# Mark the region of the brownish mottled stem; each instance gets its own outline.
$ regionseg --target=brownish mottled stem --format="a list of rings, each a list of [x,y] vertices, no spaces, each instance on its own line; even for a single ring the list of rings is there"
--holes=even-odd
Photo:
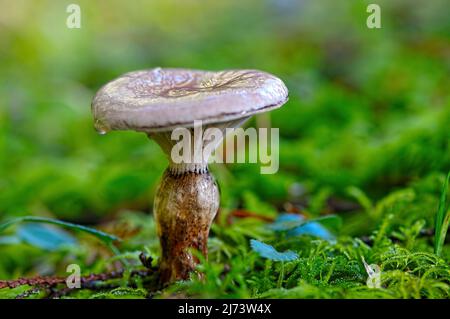
[[[161,275],[160,280],[162,284],[181,279],[188,279],[190,273],[199,261],[192,255],[192,249],[198,250],[207,258],[207,241],[210,227],[219,207],[219,191],[213,176],[208,172],[208,160],[212,152],[221,142],[226,128],[239,126],[246,118],[237,120],[204,126],[204,131],[198,132],[196,127],[190,128],[188,135],[191,139],[188,143],[192,151],[187,161],[175,162],[171,156],[173,147],[179,142],[172,139],[172,132],[149,132],[149,137],[156,141],[167,156],[169,161],[169,166],[163,176],[154,201],[154,213],[158,229],[162,251],[162,256],[160,266]],[[221,137],[212,138],[214,134],[211,127],[222,132]],[[199,161],[195,158],[196,151],[203,155]]]
[[[189,274],[194,270],[198,261],[192,254],[192,249],[198,250],[207,257],[207,243],[210,227],[219,207],[219,191],[214,178],[207,170],[203,173],[187,172],[179,174],[173,173],[169,167],[164,174],[157,192],[154,204],[154,213],[157,224],[157,228],[162,250],[162,258],[160,264],[160,280],[163,284],[177,280],[189,278]]]

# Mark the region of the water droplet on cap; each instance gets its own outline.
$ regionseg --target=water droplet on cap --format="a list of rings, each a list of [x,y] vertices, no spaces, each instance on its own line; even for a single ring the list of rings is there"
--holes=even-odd
[[[96,130],[100,135],[104,135],[110,131],[110,129],[108,125],[102,121],[97,119],[95,122],[94,126]]]

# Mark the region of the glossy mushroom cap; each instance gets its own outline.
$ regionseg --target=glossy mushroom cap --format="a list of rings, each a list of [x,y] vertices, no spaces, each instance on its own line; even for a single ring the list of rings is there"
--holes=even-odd
[[[239,119],[280,107],[288,100],[288,90],[282,81],[276,77],[265,72],[254,70],[230,70],[217,72],[183,69],[168,69],[156,68],[148,70],[130,72],[108,83],[99,90],[94,99],[92,105],[96,126],[99,131],[119,130],[131,130],[149,132],[167,131],[179,126],[191,126],[195,120],[202,120],[204,124],[220,123]]]

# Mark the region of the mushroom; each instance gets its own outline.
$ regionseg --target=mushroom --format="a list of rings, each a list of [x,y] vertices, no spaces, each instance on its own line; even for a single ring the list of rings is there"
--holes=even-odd
[[[201,121],[206,133],[210,127],[224,132],[226,128],[237,127],[254,114],[265,112],[279,107],[287,101],[288,91],[283,82],[273,75],[258,70],[229,70],[218,72],[185,69],[155,68],[125,74],[108,83],[98,91],[92,102],[92,110],[97,131],[102,134],[112,130],[133,130],[146,133],[149,137],[157,142],[168,157],[169,165],[163,175],[154,200],[154,214],[162,251],[160,263],[160,281],[164,283],[187,278],[199,261],[191,254],[194,248],[207,256],[207,241],[211,224],[219,208],[219,190],[215,180],[208,170],[208,158],[221,141],[202,134],[195,134],[195,121]],[[189,135],[194,151],[184,162],[175,162],[170,154],[176,143],[172,138],[172,133],[178,128],[185,128]],[[199,159],[195,157],[199,150],[207,153]]]

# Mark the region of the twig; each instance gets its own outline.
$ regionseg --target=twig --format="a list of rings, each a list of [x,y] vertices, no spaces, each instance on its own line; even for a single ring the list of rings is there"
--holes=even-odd
[[[0,280],[0,289],[5,288],[14,288],[23,285],[46,287],[53,287],[59,284],[66,283],[66,277],[44,276],[38,276],[31,278],[21,278],[14,280]],[[87,288],[92,287],[94,282],[101,281],[105,281],[110,279],[121,278],[125,272],[121,271],[113,271],[113,272],[97,274],[91,274],[80,278],[80,282],[83,288]],[[139,271],[132,271],[130,276],[139,276],[144,277],[150,275],[155,270],[149,269],[145,270]]]
[[[267,222],[273,222],[274,218],[266,216],[264,216],[260,214],[244,210],[239,209],[237,210],[232,211],[228,217],[227,223],[232,225],[232,219],[233,217],[240,218],[253,218],[261,220]]]

